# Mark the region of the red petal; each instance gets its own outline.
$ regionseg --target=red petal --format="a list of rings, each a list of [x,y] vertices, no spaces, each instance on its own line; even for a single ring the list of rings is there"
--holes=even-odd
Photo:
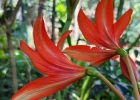
[[[39,70],[41,73],[46,74],[50,74],[48,75],[53,74],[54,75],[57,73],[55,72],[61,71],[62,72],[65,68],[64,69],[61,65],[60,67],[53,64],[52,64],[40,56],[40,54],[37,54],[39,53],[35,51],[30,48],[25,42],[21,40],[20,43],[20,47],[25,54],[30,58],[35,68]]]
[[[58,42],[57,46],[61,51],[62,47],[62,46],[64,42],[64,41],[72,31],[66,31],[66,32],[61,35],[63,36],[61,36],[59,41]]]
[[[97,30],[93,24],[86,16],[83,12],[81,8],[78,15],[78,24],[81,31],[87,41],[92,44],[98,45],[102,44],[100,42],[100,40]]]
[[[127,67],[125,62],[123,58],[121,56],[120,58],[120,64],[122,72],[122,73],[126,79],[130,82],[131,82],[130,79]],[[140,80],[138,70],[133,60],[129,57],[130,62],[135,76],[137,82],[139,82]]]
[[[105,42],[109,44],[111,49],[113,46],[114,48],[118,47],[116,43],[115,45],[115,38],[113,28],[113,1],[111,0],[101,0],[98,4],[96,9],[95,16],[95,23],[97,28],[100,35],[101,36],[102,36],[101,38],[105,40]]]
[[[54,60],[53,63],[55,60],[56,59],[65,59],[66,61],[66,58],[60,51],[53,43],[49,38],[46,32],[45,27],[44,20],[43,22],[42,16],[39,16],[35,22],[33,30],[34,43],[37,50],[41,55],[42,56],[44,57],[42,58],[48,59],[48,58],[52,58],[52,59],[53,60]],[[50,59],[50,62],[52,60]],[[54,59],[53,58],[55,58],[55,59]]]
[[[41,72],[45,74],[49,74],[48,70],[49,72],[48,67],[50,66],[46,67],[48,64],[46,63],[47,61],[38,54],[39,53],[35,51],[28,46],[25,42],[21,40],[20,43],[20,47],[23,52],[30,58],[32,62],[35,61],[33,62],[37,62],[41,65],[43,65],[38,67],[39,66],[33,66],[36,68]],[[54,67],[50,68],[53,69],[53,68]]]
[[[68,60],[64,55],[53,43],[49,38],[46,32],[44,22],[42,19],[42,17],[38,17],[34,25],[34,32],[33,30],[34,34],[33,33],[34,37],[34,40],[35,46],[37,49],[37,50],[43,58],[47,60],[47,61],[52,63],[56,65],[64,67],[65,65],[65,68],[72,69],[79,69],[81,70],[82,68],[78,66],[77,66]]]
[[[116,55],[112,57],[112,60],[116,60],[119,56],[120,55]]]
[[[71,46],[65,49],[64,52],[65,53],[71,57],[76,59],[79,60],[89,62],[94,62],[94,65],[97,65],[102,63],[115,55],[115,51],[113,50],[108,50],[95,47],[92,47],[92,48],[89,46],[82,45],[79,45],[75,46]]]
[[[67,76],[67,75],[62,77],[58,76],[51,76],[40,78],[29,83],[19,90],[11,99],[12,100],[37,100],[50,95],[64,88],[74,82],[83,77],[84,74],[82,73],[78,73],[80,74],[71,74],[71,76]]]
[[[37,62],[32,61],[32,63],[35,67],[36,68],[42,72],[44,72],[44,74],[49,75],[58,76],[62,76],[69,75],[73,73],[77,73],[82,72],[84,73],[85,69],[81,67],[79,67],[79,69],[75,67],[75,69],[69,69],[66,67],[65,69],[65,66],[57,66],[48,62],[47,63],[46,65],[42,65]],[[72,66],[68,65],[66,65],[70,67]]]
[[[90,63],[90,65],[95,66],[97,66],[103,63],[111,58],[113,56],[107,56],[103,57],[99,57],[101,58],[95,60],[94,62]]]
[[[119,39],[123,32],[125,30],[129,23],[131,19],[132,9],[129,9],[128,11],[124,13],[114,25],[115,41],[118,43]]]
[[[56,65],[54,61],[54,63],[49,63],[51,62],[47,61],[51,59],[45,60],[42,56],[41,57],[39,53],[31,49],[25,42],[21,40],[20,43],[20,47],[25,54],[30,58],[35,68],[36,68],[41,72],[44,74],[50,74],[48,75],[52,74],[51,75],[53,74],[54,75],[58,72],[66,73],[70,73],[84,71],[85,69],[72,63],[71,63],[69,60],[70,64],[66,64],[62,62],[60,65]],[[62,74],[60,73],[59,73],[57,74]]]

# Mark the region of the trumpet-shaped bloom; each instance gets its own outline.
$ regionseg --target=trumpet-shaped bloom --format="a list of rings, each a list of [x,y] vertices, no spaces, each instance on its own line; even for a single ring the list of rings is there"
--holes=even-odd
[[[35,22],[33,29],[33,34],[34,42],[36,49],[36,50],[31,49],[25,42],[21,40],[20,43],[21,50],[31,59],[32,63],[36,69],[40,71],[41,73],[45,74],[45,76],[41,78],[39,78],[29,83],[22,88],[16,93],[14,95],[11,99],[12,100],[37,100],[44,97],[48,96],[64,88],[74,82],[83,77],[85,73],[85,68],[78,66],[69,61],[61,51],[52,43],[47,34],[45,28],[44,22],[42,18],[42,16],[39,16]],[[65,33],[69,33],[72,31],[68,31]]]
[[[132,9],[130,9],[123,14],[114,24],[113,19],[114,19],[113,14],[113,1],[111,0],[100,0],[100,1],[97,6],[96,9],[95,15],[94,22],[91,22],[86,16],[83,12],[81,8],[78,15],[78,21],[79,27],[82,33],[85,38],[90,44],[94,45],[94,47],[92,47],[84,45],[71,46],[65,49],[64,52],[65,53],[71,57],[76,59],[79,60],[89,62],[93,65],[98,65],[102,63],[111,58],[115,58],[118,54],[118,49],[121,48],[118,43],[120,37],[128,25],[130,21],[132,12]],[[126,67],[126,64],[124,64],[124,60],[121,58],[121,68],[124,75],[128,80],[129,76],[128,71]],[[132,65],[132,67],[135,72],[134,71],[135,75],[139,75],[138,74],[138,71],[133,61],[129,58]],[[139,76],[135,76],[137,77]]]
[[[133,9],[130,9],[122,15],[118,21],[114,23],[113,22],[113,1],[111,0],[102,0],[98,3],[95,14],[94,23],[91,22],[86,16],[83,12],[81,8],[78,15],[78,24],[81,31],[86,40],[91,44],[95,45],[95,47],[85,46],[73,46],[66,48],[64,52],[72,57],[73,57],[76,59],[89,62],[94,62],[94,65],[98,65],[117,54],[116,51],[120,47],[118,43],[118,41],[123,31],[125,30],[129,23],[131,18],[132,10]],[[76,53],[73,53],[74,52]],[[90,58],[92,59],[89,59]]]

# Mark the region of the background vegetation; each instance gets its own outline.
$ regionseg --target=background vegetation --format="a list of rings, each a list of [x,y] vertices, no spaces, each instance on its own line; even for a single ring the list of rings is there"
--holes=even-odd
[[[33,49],[34,47],[32,37],[32,30],[33,24],[37,16],[44,12],[44,19],[46,20],[47,30],[48,34],[54,43],[56,43],[61,35],[62,28],[63,28],[67,17],[66,2],[65,0],[0,0],[0,100],[9,100],[14,93],[19,89],[30,81],[42,76],[42,74],[35,69],[26,55],[23,54],[19,47],[19,42],[21,38],[28,43]],[[81,96],[87,100],[118,100],[116,97],[103,82],[96,78],[84,77],[86,78],[82,79],[63,90],[58,92],[47,98],[41,100],[50,100],[54,99],[59,100],[78,100]],[[115,17],[114,21],[116,21],[124,12],[130,8],[134,9],[131,22],[129,26],[126,30],[121,38],[120,43],[124,45],[124,46],[130,54],[130,55],[135,61],[138,67],[140,67],[140,0],[114,0],[114,13]],[[127,81],[122,75],[120,70],[118,61],[109,60],[103,64],[99,67],[96,67],[102,74],[106,76],[106,78],[112,82],[119,91],[129,100],[133,100],[132,96],[133,97],[131,85]],[[81,6],[87,16],[94,22],[94,14],[96,6],[99,0],[80,0],[74,15],[73,20],[71,24],[70,29],[74,30],[71,35],[71,39],[72,45],[77,44],[86,44],[86,43],[80,32],[76,21],[78,12]],[[79,65],[86,67],[89,64],[73,60],[73,62]],[[66,43],[67,45],[67,40]]]

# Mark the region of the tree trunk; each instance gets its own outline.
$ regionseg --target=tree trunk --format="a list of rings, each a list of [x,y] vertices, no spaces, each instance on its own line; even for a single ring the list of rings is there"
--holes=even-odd
[[[55,42],[55,13],[56,15],[55,8],[55,0],[53,0],[52,15],[52,31],[51,38],[52,42],[56,43]]]
[[[39,5],[38,12],[38,16],[42,14],[43,13],[43,9],[46,8],[44,6],[45,0],[39,0]]]
[[[7,41],[9,54],[9,59],[11,67],[12,77],[13,85],[12,83],[13,86],[13,90],[15,94],[18,90],[17,77],[16,68],[14,56],[14,48],[12,44],[11,30],[11,28],[9,27],[7,27],[7,32],[6,33],[7,37]]]

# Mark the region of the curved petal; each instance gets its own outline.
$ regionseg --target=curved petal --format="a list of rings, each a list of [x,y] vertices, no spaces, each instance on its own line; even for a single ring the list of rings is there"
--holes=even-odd
[[[89,64],[92,66],[97,66],[103,63],[111,58],[113,56],[104,56],[106,57],[101,57],[97,59],[93,60],[95,61]]]
[[[124,13],[114,25],[114,32],[115,36],[115,40],[118,44],[119,39],[123,32],[125,30],[129,23],[131,19],[132,9],[129,9],[128,11]]]
[[[46,66],[49,64],[45,63],[48,62],[38,54],[39,53],[35,51],[28,46],[25,42],[21,40],[20,43],[20,47],[23,52],[30,58],[32,62],[36,62],[41,65],[43,65],[38,67],[39,66],[33,66],[36,68],[41,72],[44,74],[50,74],[50,70],[48,70],[49,65],[47,68]],[[54,67],[50,68],[53,69],[53,68]],[[52,72],[51,71],[51,73],[52,73]]]
[[[85,38],[89,43],[94,44],[100,46],[102,43],[101,44],[100,40],[97,30],[93,24],[86,16],[83,12],[81,8],[78,15],[78,24],[81,31]]]
[[[56,65],[55,63],[51,63],[47,60],[42,57],[42,55],[41,57],[39,53],[31,49],[25,42],[21,40],[20,43],[20,47],[23,52],[30,58],[35,68],[36,68],[41,72],[44,74],[55,75],[56,75],[57,72],[61,72],[63,73],[68,72],[66,73],[71,72],[69,73],[75,72],[84,71],[84,68],[83,68],[72,63],[70,64],[60,63],[60,65]],[[62,73],[57,73],[60,74]]]
[[[42,16],[39,16],[35,22],[33,30],[34,43],[37,50],[41,55],[44,59],[48,59],[48,57],[54,58],[57,59],[61,58],[66,59],[66,58],[60,51],[53,43],[49,38],[46,32],[45,27],[45,26]]]
[[[45,27],[44,21],[43,20],[41,15],[40,17],[38,17],[34,25],[34,28],[33,33],[35,46],[39,54],[45,59],[49,62],[54,63],[55,61],[55,65],[61,66],[65,67],[64,66],[68,68],[66,69],[72,69],[70,70],[77,69],[81,69],[81,67],[77,66],[68,60],[65,56],[53,43],[49,38],[46,32]],[[70,65],[72,66],[67,66]]]
[[[61,51],[62,47],[64,41],[72,31],[65,31],[67,32],[63,33],[58,42],[57,46]]]
[[[64,52],[65,53],[71,57],[76,59],[79,60],[89,62],[93,62],[95,66],[96,65],[100,64],[112,57],[116,54],[115,51],[116,50],[108,50],[95,47],[92,47],[92,48],[89,46],[82,45],[79,45],[75,46],[71,46],[65,49]]]
[[[47,64],[46,65],[42,65],[37,62],[33,61],[32,62],[32,63],[34,66],[36,68],[41,72],[47,75],[60,76],[71,75],[69,74],[76,73],[83,72],[86,70],[81,67],[80,66],[78,70],[78,68],[72,69],[68,69],[64,67],[66,66],[57,66],[53,64],[51,64],[47,62]],[[68,65],[66,65],[70,67],[72,66]]]
[[[74,75],[74,74],[70,76],[62,76],[64,77],[60,76],[62,77],[58,76],[51,76],[40,78],[29,83],[19,90],[11,99],[12,100],[37,100],[44,97],[48,96],[64,88],[74,82],[82,77],[83,77],[84,74],[82,73],[81,73]]]
[[[88,42],[97,46],[102,46],[108,48],[113,48],[113,49],[115,48],[110,46],[110,42],[108,42],[108,40],[103,37],[105,37],[107,37],[103,35],[102,37],[102,33],[101,36],[99,32],[98,34],[98,31],[96,27],[94,25],[86,16],[83,12],[81,8],[78,15],[78,24],[81,31],[85,38]]]
[[[130,82],[131,82],[130,79],[130,77],[128,71],[127,66],[123,58],[121,56],[120,59],[120,64],[122,72],[122,73],[126,79]],[[137,82],[140,82],[140,78],[139,75],[138,70],[133,60],[129,57],[130,62],[135,76]]]
[[[119,56],[120,55],[116,55],[112,57],[112,60],[116,60]]]
[[[40,54],[37,54],[39,53],[35,51],[30,48],[25,42],[21,40],[20,43],[20,47],[23,52],[30,58],[35,68],[39,70],[41,73],[46,74],[50,74],[48,75],[53,74],[55,75],[57,71],[61,71],[65,69],[66,68],[64,68],[60,66],[61,67],[57,66],[56,68],[56,65],[50,63],[40,56]]]
[[[111,0],[101,0],[98,4],[96,9],[95,16],[95,21],[96,27],[100,36],[102,36],[101,38],[105,40],[106,43],[110,44],[110,48],[114,47],[115,48],[119,46],[115,43],[115,38],[113,26],[113,1]]]

